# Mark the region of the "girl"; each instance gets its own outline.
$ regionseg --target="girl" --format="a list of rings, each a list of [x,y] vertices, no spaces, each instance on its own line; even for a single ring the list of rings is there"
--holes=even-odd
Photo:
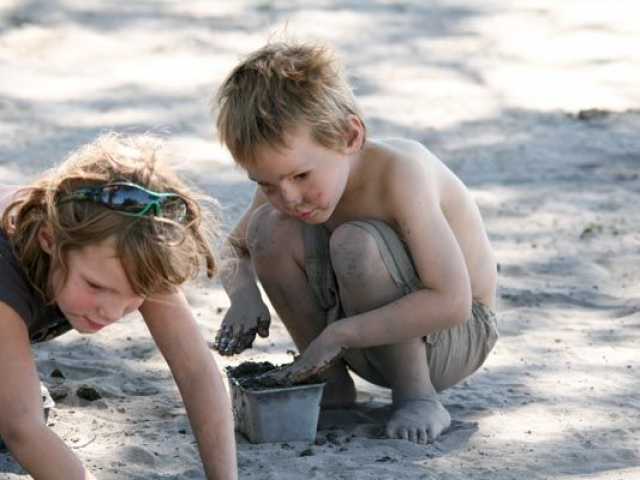
[[[0,185],[0,383],[0,435],[18,462],[35,479],[94,479],[76,455],[46,426],[38,375],[29,344],[51,339],[72,329],[84,334],[96,333],[131,312],[139,310],[155,342],[168,364],[182,396],[208,479],[237,479],[235,443],[230,405],[217,365],[202,336],[179,285],[197,276],[203,266],[209,278],[214,275],[217,266],[208,236],[202,211],[194,196],[167,166],[169,154],[159,139],[148,136],[121,136],[110,132],[73,153],[61,165],[49,171],[32,185],[18,189]]]

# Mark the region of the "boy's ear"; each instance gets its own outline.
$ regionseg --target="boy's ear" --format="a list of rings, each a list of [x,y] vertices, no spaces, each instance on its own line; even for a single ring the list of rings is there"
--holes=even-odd
[[[347,154],[352,154],[358,152],[362,147],[365,136],[365,127],[360,118],[357,115],[351,114],[347,116],[347,127],[345,137],[345,149]]]
[[[53,231],[49,222],[45,221],[42,224],[37,234],[37,238],[42,249],[46,254],[53,255],[55,251],[55,237]]]

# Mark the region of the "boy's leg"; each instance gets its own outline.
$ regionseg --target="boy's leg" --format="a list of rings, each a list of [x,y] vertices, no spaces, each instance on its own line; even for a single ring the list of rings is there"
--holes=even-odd
[[[344,310],[349,315],[371,310],[389,303],[419,288],[419,283],[406,250],[393,230],[381,222],[360,221],[342,225],[331,236],[331,255]],[[358,350],[348,350],[344,357],[350,367],[361,376],[371,382],[391,388],[394,411],[387,425],[387,435],[392,438],[400,438],[419,443],[432,441],[451,424],[450,416],[439,401],[436,390],[431,379],[427,358],[427,348],[423,337],[401,343]]]
[[[252,218],[247,231],[247,243],[256,273],[274,308],[291,336],[293,341],[300,352],[304,351],[327,325],[326,312],[318,303],[311,289],[304,269],[305,263],[305,249],[302,223],[273,209],[270,205],[264,205],[257,210]],[[323,407],[340,407],[354,404],[356,395],[355,387],[343,361],[338,361],[321,375],[327,383],[324,389],[322,403]]]

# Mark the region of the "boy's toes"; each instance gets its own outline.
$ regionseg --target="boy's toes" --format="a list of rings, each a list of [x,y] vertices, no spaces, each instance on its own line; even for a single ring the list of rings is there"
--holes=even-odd
[[[423,445],[429,443],[427,442],[432,441],[429,436],[426,429],[422,428],[415,429],[399,428],[393,428],[387,427],[386,432],[386,437],[392,439],[398,439],[407,441]]]
[[[417,428],[408,430],[407,438],[404,438],[410,442],[415,443],[422,445],[427,444],[430,440],[429,436],[425,428]]]

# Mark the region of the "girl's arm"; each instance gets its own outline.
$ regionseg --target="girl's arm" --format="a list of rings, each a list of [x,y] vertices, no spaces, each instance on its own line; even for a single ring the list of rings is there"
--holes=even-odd
[[[227,392],[213,356],[204,339],[182,291],[159,299],[148,300],[140,307],[140,311],[158,347],[168,364],[182,396],[190,423],[198,445],[207,479],[237,479],[236,448],[232,412]]]
[[[27,328],[17,313],[5,303],[0,303],[0,435],[18,462],[34,479],[58,480],[91,480],[95,478],[84,468],[79,459],[61,439],[47,426],[45,421],[39,380],[30,345]]]

